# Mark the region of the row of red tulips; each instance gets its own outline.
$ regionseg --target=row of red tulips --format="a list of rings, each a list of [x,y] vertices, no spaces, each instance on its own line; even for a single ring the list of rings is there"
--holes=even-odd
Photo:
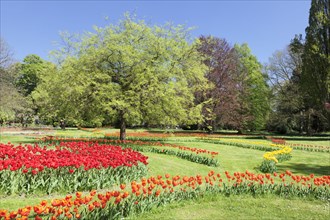
[[[330,144],[329,146],[315,145],[310,144],[294,143],[287,142],[285,139],[277,139],[273,138],[271,139],[272,143],[276,144],[287,145],[292,147],[296,149],[300,149],[304,150],[313,151],[330,152]]]
[[[35,169],[38,172],[42,172],[44,168],[52,168],[67,167],[78,168],[82,166],[87,170],[94,168],[100,169],[101,168],[106,168],[110,167],[115,168],[119,166],[130,166],[135,165],[139,162],[147,164],[147,157],[138,152],[136,152],[128,148],[123,149],[119,146],[105,145],[101,145],[96,142],[63,142],[54,149],[47,149],[46,146],[40,147],[37,145],[14,146],[13,144],[0,144],[0,171],[7,169],[14,171],[23,167]]]
[[[5,194],[17,194],[39,192],[49,193],[56,192],[70,192],[78,190],[89,190],[95,188],[101,188],[108,187],[120,181],[132,180],[144,176],[147,172],[147,157],[129,148],[123,149],[118,146],[106,145],[102,145],[96,142],[66,142],[55,146],[42,147],[35,145],[15,146],[11,144],[0,144],[0,193]]]
[[[142,178],[140,182],[133,181],[127,185],[121,184],[120,189],[101,193],[94,190],[88,193],[84,193],[78,192],[73,195],[68,195],[62,199],[56,199],[50,202],[42,201],[39,205],[33,206],[27,206],[16,211],[0,210],[0,217],[7,220],[12,219],[26,219],[30,217],[38,219],[118,219],[150,210],[153,207],[157,207],[173,201],[177,201],[196,198],[208,194],[223,194],[228,195],[233,194],[252,193],[253,195],[260,194],[276,194],[282,196],[299,196],[304,197],[309,196],[321,199],[330,199],[330,176],[326,176],[316,177],[312,174],[308,176],[294,175],[289,171],[281,174],[254,174],[248,171],[243,173],[237,172],[231,174],[225,171],[225,175],[211,171],[205,176],[200,175],[192,176],[171,176],[167,174],[165,176],[159,175],[154,177]]]
[[[105,139],[93,138],[64,138],[51,136],[47,136],[42,138],[41,139],[42,142],[50,143],[54,143],[77,141],[96,141],[100,143],[127,145],[131,145],[150,146],[165,147],[174,148],[183,151],[187,151],[198,154],[206,154],[211,156],[212,157],[218,156],[218,152],[210,151],[203,149],[189,147],[166,143],[162,143],[158,141],[151,141],[129,140],[125,140],[111,139],[103,138]]]
[[[120,144],[124,148],[130,148],[136,151],[143,152],[150,152],[160,154],[172,155],[180,158],[186,160],[197,163],[202,164],[209,166],[215,166],[213,167],[219,166],[219,162],[215,156],[218,155],[218,152],[208,151],[209,150],[188,147],[172,144],[163,143],[155,141],[126,140],[122,141],[121,140],[96,138],[64,138],[49,136],[47,136],[38,141],[42,142],[40,143],[46,144],[44,143],[57,144],[62,142],[73,141],[90,141],[108,144]]]

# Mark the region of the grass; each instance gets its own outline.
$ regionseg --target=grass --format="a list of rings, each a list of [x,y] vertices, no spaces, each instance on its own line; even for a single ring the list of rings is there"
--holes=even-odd
[[[249,195],[240,195],[228,197],[218,195],[216,196],[208,196],[191,201],[178,202],[152,210],[152,211],[136,217],[132,217],[131,219],[139,220],[150,219],[171,219],[175,220],[188,219],[328,219],[329,217],[330,207],[328,202],[304,200],[297,198],[285,199],[287,198],[280,198],[272,195],[259,197],[253,197]]]
[[[246,170],[258,172],[258,168],[262,162],[263,158],[264,151],[249,149],[241,148],[233,146],[198,142],[177,142],[177,144],[193,147],[205,149],[219,152],[217,158],[220,162],[220,168],[214,168],[215,171],[225,172],[223,171],[236,172],[238,171],[243,172]],[[316,175],[330,175],[330,153],[314,152],[310,152],[297,150],[293,150],[292,155],[292,159],[289,161],[282,162],[278,164],[278,172],[284,172],[287,170],[291,170],[293,173],[303,175],[308,175],[312,173]]]
[[[1,209],[12,210],[16,210],[19,208],[26,207],[24,206],[31,205],[38,205],[43,200],[51,201],[53,199],[57,198],[61,198],[66,195],[56,194],[52,194],[54,195],[37,196],[39,195],[28,196],[30,195],[24,196],[13,195],[13,196],[0,197],[0,211]]]
[[[0,143],[8,143],[8,142],[16,144],[23,143],[30,143],[34,141],[34,137],[37,137],[35,136],[26,136],[24,137],[16,135],[14,135],[16,136],[7,134],[5,135],[0,135]]]
[[[136,219],[234,219],[328,219],[330,210],[329,201],[310,200],[295,198],[288,199],[270,195],[258,197],[253,197],[249,195],[242,195],[227,197],[220,195],[215,196],[206,196],[197,200],[178,202],[152,210],[152,211],[133,218]],[[176,157],[151,153],[144,153],[149,159],[149,176],[168,173],[172,175],[181,175],[194,176],[198,174],[206,175],[211,170],[222,173],[227,170],[232,173],[238,171],[243,172],[247,170],[255,172],[259,172],[256,168],[262,163],[264,151],[240,148],[233,146],[206,143],[198,141],[194,138],[175,138],[169,138],[167,142],[190,147],[202,148],[207,150],[220,152],[217,158],[220,163],[219,167],[214,168],[180,159]],[[294,150],[292,154],[292,160],[278,164],[279,172],[290,170],[295,174],[308,175],[313,172],[316,175],[330,175],[330,153],[310,152]],[[54,198],[61,198],[66,195],[60,194],[53,194],[42,196],[37,195],[17,196],[6,196],[0,197],[0,209],[14,210],[29,205],[36,205],[42,200],[50,200]],[[54,135],[63,136],[88,136],[93,137],[98,136],[102,136],[106,133],[114,132],[119,130],[108,129],[97,132],[77,130],[54,131]],[[32,136],[16,135],[5,133],[0,136],[1,138],[0,142],[5,143],[9,141],[15,143],[33,142]],[[315,145],[324,145],[324,140],[309,141],[303,141]]]

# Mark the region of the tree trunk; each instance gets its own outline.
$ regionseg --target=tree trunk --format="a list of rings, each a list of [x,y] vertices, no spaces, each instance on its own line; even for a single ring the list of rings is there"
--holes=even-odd
[[[126,140],[126,123],[124,119],[125,118],[122,118],[120,124],[120,140]]]

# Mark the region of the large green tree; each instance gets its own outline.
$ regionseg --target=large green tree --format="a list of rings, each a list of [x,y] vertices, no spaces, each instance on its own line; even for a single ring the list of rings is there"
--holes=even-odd
[[[329,128],[330,117],[329,113],[326,109],[326,107],[330,101],[330,59],[329,55],[330,51],[330,0],[312,0],[309,17],[309,25],[306,29],[306,40],[304,48],[301,81],[301,90],[304,96],[304,100],[305,110],[308,115],[307,126],[307,132],[310,133],[314,131],[320,131]]]
[[[259,130],[265,128],[266,122],[267,122],[270,108],[269,98],[270,92],[269,88],[267,84],[267,78],[262,72],[262,65],[258,61],[256,57],[252,54],[250,49],[247,44],[240,45],[236,44],[234,48],[238,56],[239,61],[240,75],[240,99],[242,112],[239,112],[247,117],[242,117],[243,128],[251,130]]]
[[[124,20],[120,21],[117,25],[112,25],[102,28],[95,27],[95,33],[88,33],[75,42],[69,42],[73,49],[69,54],[63,54],[65,58],[57,70],[50,71],[43,82],[39,85],[33,95],[45,112],[52,110],[56,117],[61,117],[74,122],[78,125],[90,124],[97,126],[110,122],[120,124],[120,138],[125,139],[127,125],[174,125],[201,120],[201,107],[194,104],[194,92],[205,86],[206,81],[203,75],[204,67],[195,48],[198,42],[192,42],[188,37],[190,32],[182,26],[150,26],[127,15]]]

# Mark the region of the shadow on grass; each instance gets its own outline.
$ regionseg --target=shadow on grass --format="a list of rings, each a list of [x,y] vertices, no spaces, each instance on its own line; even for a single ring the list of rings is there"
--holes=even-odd
[[[278,165],[278,168],[283,171],[288,170],[289,170],[293,172],[298,172],[303,174],[306,175],[312,174],[312,173],[318,176],[323,175],[330,175],[330,166],[323,166],[312,164],[303,164],[299,163],[301,164],[283,165],[284,166]]]

